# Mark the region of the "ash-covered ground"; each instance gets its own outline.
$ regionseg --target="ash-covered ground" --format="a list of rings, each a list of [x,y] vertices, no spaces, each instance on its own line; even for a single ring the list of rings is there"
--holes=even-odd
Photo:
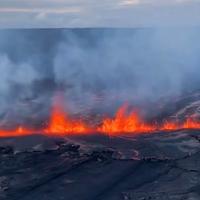
[[[186,199],[196,200],[200,199],[200,131],[183,131],[155,133],[137,136],[124,136],[111,138],[99,135],[87,136],[73,136],[64,138],[46,137],[38,135],[16,138],[5,138],[0,140],[0,200],[7,200],[87,200],[142,200],[152,199],[165,200],[171,199],[175,200]]]

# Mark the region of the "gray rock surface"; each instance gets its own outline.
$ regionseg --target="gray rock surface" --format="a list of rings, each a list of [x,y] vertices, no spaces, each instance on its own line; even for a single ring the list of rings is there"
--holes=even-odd
[[[200,200],[200,131],[178,131],[176,132],[167,132],[134,136],[123,136],[111,138],[102,135],[67,137],[69,138],[54,138],[39,136],[32,136],[21,138],[5,138],[0,140],[0,199],[5,200],[103,200],[184,200]]]

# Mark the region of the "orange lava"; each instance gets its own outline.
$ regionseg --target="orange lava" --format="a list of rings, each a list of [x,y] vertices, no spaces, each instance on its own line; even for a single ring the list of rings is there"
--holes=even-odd
[[[128,114],[126,113],[127,111],[127,105],[123,105],[117,112],[114,118],[105,118],[103,121],[102,126],[98,128],[98,131],[110,134],[124,133],[143,132],[148,132],[153,131],[157,128],[155,126],[144,123],[140,118],[136,112],[132,112]]]
[[[75,134],[84,133],[89,133],[90,131],[89,127],[87,127],[87,125],[80,120],[71,120],[65,111],[63,106],[64,104],[63,99],[64,101],[64,98],[61,93],[58,93],[55,97],[53,103],[49,126],[43,132],[47,133],[48,134],[58,134],[77,133]]]
[[[150,133],[160,131],[174,131],[180,129],[200,129],[200,122],[192,118],[188,118],[182,123],[175,122],[166,120],[162,123],[148,123],[141,119],[137,112],[132,111],[128,113],[128,106],[124,105],[120,107],[113,118],[106,117],[102,119],[102,124],[96,127],[97,128],[92,128],[87,124],[81,120],[71,119],[65,111],[64,106],[64,98],[61,93],[58,92],[53,99],[52,110],[48,125],[46,128],[37,129],[35,130],[22,126],[20,126],[13,130],[0,130],[0,137],[4,137],[21,136],[29,135],[37,133],[39,134],[56,136],[71,135],[83,134],[100,133],[112,136],[116,136],[120,134],[135,134]]]
[[[144,122],[139,116],[136,112],[131,112],[127,115],[127,107],[128,106],[124,105],[117,111],[115,116],[113,117],[115,118],[105,118],[102,123],[102,126],[98,128],[98,131],[101,132],[107,133],[112,136],[120,134],[124,134],[143,133],[147,133],[161,131],[173,131],[181,129],[200,129],[200,122],[195,119],[191,118],[187,118],[184,122],[180,123],[172,121],[168,121],[166,120],[162,123],[152,123],[154,124]]]
[[[22,136],[31,135],[37,132],[31,129],[20,126],[18,127],[16,129],[12,130],[0,130],[0,137],[9,137],[14,136],[12,137]]]

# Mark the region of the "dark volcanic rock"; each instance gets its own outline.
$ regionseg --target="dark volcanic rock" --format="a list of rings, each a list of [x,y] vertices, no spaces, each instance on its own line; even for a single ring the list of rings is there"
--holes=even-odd
[[[13,148],[9,146],[4,146],[6,147],[0,147],[0,154],[12,154],[13,152]]]
[[[180,131],[168,133],[166,132],[149,135],[108,138],[104,136],[80,136],[63,139],[48,138],[48,140],[42,139],[42,144],[45,148],[31,148],[36,145],[31,144],[30,148],[14,154],[12,147],[6,146],[0,148],[0,199],[5,200],[103,200],[171,200],[182,200],[180,199],[196,200],[200,199],[200,144],[198,131]],[[41,139],[37,140],[41,145]],[[45,145],[46,142],[52,145]]]

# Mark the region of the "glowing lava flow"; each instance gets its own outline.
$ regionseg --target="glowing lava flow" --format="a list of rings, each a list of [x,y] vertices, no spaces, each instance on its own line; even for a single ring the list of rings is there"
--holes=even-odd
[[[120,134],[129,133],[133,134],[134,133],[146,133],[160,131],[172,131],[180,129],[200,129],[200,121],[190,118],[186,119],[186,121],[182,123],[181,123],[170,121],[165,120],[164,122],[160,124],[156,123],[150,124],[151,123],[146,123],[142,120],[141,119],[137,113],[133,112],[127,114],[127,106],[125,105],[120,108],[119,109],[114,117],[115,118],[105,118],[102,123],[102,126],[98,128],[98,131],[101,132],[107,133],[112,136]]]
[[[35,129],[26,128],[22,126],[20,126],[13,130],[0,130],[0,137],[4,137],[21,136],[36,134],[36,133],[46,135],[57,136],[61,136],[69,134],[87,134],[91,133],[91,129],[83,122],[80,120],[74,120],[70,119],[66,112],[64,110],[64,98],[62,93],[58,91],[53,99],[52,109],[50,119],[47,128]]]
[[[23,126],[20,126],[15,129],[13,130],[0,130],[0,137],[9,137],[14,136],[12,137],[23,136],[30,135],[34,133],[35,133],[35,131],[31,129],[22,127]]]
[[[61,93],[57,93],[53,100],[52,109],[50,119],[47,127],[35,130],[20,126],[13,130],[0,130],[0,137],[4,137],[21,136],[30,135],[36,133],[47,135],[56,136],[71,135],[83,134],[100,133],[112,136],[116,136],[122,134],[135,134],[150,133],[160,131],[174,131],[180,129],[200,129],[200,122],[192,118],[187,118],[183,123],[167,121],[167,120],[162,123],[148,123],[143,121],[136,112],[128,112],[128,106],[124,105],[120,107],[113,118],[103,118],[101,125],[94,128],[92,128],[81,120],[74,119],[74,120],[70,118],[64,110],[64,98]]]
[[[84,133],[89,133],[90,131],[90,130],[85,123],[84,123],[80,120],[71,120],[67,114],[64,110],[63,106],[64,104],[63,99],[64,101],[64,98],[60,92],[60,94],[58,93],[55,97],[53,103],[52,111],[50,119],[50,122],[48,127],[44,132],[48,134],[58,134],[77,133],[75,134]]]
[[[126,113],[127,109],[127,105],[124,105],[118,110],[114,118],[113,119],[109,118],[105,118],[103,121],[102,126],[98,128],[98,131],[107,133],[111,134],[137,132],[148,132],[153,131],[157,128],[152,125],[145,124],[139,117],[137,113],[133,112],[127,115]]]

